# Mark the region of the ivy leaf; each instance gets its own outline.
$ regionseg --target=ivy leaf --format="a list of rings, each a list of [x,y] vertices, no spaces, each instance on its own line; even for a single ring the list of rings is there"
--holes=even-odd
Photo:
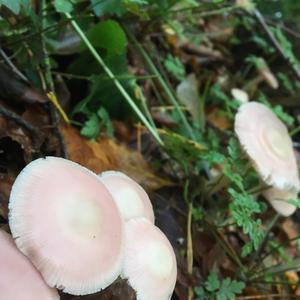
[[[54,2],[54,6],[57,12],[62,13],[70,13],[73,9],[73,5],[71,1],[69,0],[55,0]]]

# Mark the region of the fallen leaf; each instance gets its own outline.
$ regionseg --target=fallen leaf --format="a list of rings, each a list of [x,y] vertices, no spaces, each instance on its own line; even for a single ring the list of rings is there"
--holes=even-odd
[[[205,120],[201,120],[202,116],[201,111],[201,107],[200,96],[198,90],[198,82],[196,78],[195,74],[191,74],[186,78],[177,86],[176,91],[177,96],[180,102],[184,105],[185,105],[195,121],[199,123],[204,121]]]
[[[90,169],[96,173],[102,172],[106,170],[117,170],[123,172],[134,179],[145,188],[151,190],[155,190],[163,187],[172,185],[171,182],[156,175],[151,169],[148,163],[139,152],[129,149],[125,146],[116,143],[113,139],[103,138],[96,141],[86,139],[80,135],[78,130],[71,126],[63,125],[61,129],[64,136],[70,159]]]
[[[220,113],[219,109],[218,108],[214,108],[208,113],[207,118],[207,120],[216,127],[224,130],[228,129],[232,126],[230,120]]]

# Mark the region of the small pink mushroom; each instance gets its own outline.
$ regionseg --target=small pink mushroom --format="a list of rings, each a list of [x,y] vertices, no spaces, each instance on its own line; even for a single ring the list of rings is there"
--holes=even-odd
[[[57,300],[60,298],[56,290],[51,288],[46,284],[41,275],[30,262],[17,248],[11,236],[3,230],[0,230],[0,269],[1,267],[0,276],[0,299],[7,300]]]
[[[276,116],[271,110],[264,105],[256,102],[249,102],[241,106],[235,118],[235,131],[243,148],[252,161],[255,168],[265,183],[272,187],[263,193],[264,196],[270,203],[276,211],[284,216],[290,216],[297,208],[287,202],[291,198],[296,198],[300,187],[298,169],[291,139],[289,135],[286,127]]]
[[[132,179],[123,173],[116,171],[107,171],[99,174],[101,180],[106,187],[112,195],[119,209],[119,210],[125,221],[127,221],[132,218],[141,217],[145,217],[154,224],[154,214],[152,205],[150,200],[147,194],[143,188],[137,183]]]
[[[172,246],[164,234],[155,226],[145,218],[136,218],[128,221],[125,225],[125,231],[126,235],[125,244],[125,250],[124,265],[122,275],[123,278],[127,278],[129,283],[136,292],[137,296],[137,300],[170,300],[176,283],[177,271],[176,258]]]
[[[255,102],[251,102],[241,105],[235,119],[235,131],[242,146],[253,162],[256,169],[266,183],[280,189],[288,189],[292,188],[298,190],[300,186],[296,161],[291,139],[289,135],[286,127],[269,108],[262,104]]]
[[[18,247],[32,262],[41,273],[47,283],[53,287],[57,287],[65,292],[76,295],[90,294],[99,291],[112,283],[120,275],[123,256],[123,222],[117,207],[110,194],[97,175],[85,168],[73,162],[61,158],[47,157],[32,162],[24,168],[17,178],[13,186],[9,202],[9,222],[12,233]]]
[[[263,196],[269,201],[272,206],[277,212],[283,216],[287,217],[293,214],[296,210],[296,206],[289,203],[288,204],[288,200],[293,199],[297,199],[298,195],[298,192],[294,190],[282,190],[275,188],[270,188],[263,192]]]

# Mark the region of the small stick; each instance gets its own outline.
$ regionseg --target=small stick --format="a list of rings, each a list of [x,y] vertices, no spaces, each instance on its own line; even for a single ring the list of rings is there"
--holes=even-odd
[[[26,82],[29,82],[25,75],[22,73],[21,72],[14,64],[11,60],[6,54],[3,50],[4,49],[0,48],[0,53],[3,58],[5,61],[11,68],[20,78]]]
[[[0,105],[0,115],[12,120],[18,125],[28,131],[32,134],[34,140],[39,140],[39,130],[28,122],[23,119],[17,114],[10,110]]]

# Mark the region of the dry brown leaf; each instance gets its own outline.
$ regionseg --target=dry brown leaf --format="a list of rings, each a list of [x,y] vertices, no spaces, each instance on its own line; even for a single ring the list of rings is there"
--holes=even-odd
[[[221,114],[218,108],[214,108],[208,113],[207,118],[207,120],[216,127],[224,130],[228,129],[232,126],[228,118]]]
[[[106,138],[102,138],[96,141],[88,140],[81,136],[78,130],[73,127],[65,125],[61,127],[69,154],[69,159],[78,163],[90,169],[96,173],[99,173],[106,170],[118,170],[125,173],[141,184],[145,188],[149,190],[155,190],[163,187],[172,185],[171,182],[154,174],[149,165],[140,153],[117,143],[114,140]]]

